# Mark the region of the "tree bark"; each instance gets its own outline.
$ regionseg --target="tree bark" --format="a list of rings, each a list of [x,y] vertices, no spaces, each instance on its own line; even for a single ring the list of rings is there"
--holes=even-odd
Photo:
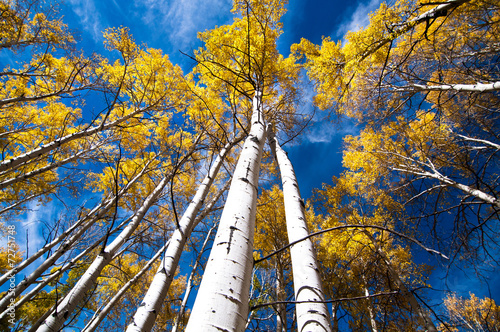
[[[186,332],[213,331],[244,331],[249,311],[248,302],[253,262],[253,243],[260,162],[265,141],[265,129],[262,111],[262,93],[257,90],[253,98],[253,108],[250,133],[246,139],[233,176],[226,203],[221,216],[219,227],[191,315],[186,328]]]
[[[275,154],[280,171],[282,180],[287,228],[289,242],[293,242],[301,239],[309,235],[304,212],[305,206],[301,198],[297,181],[292,165],[286,153],[279,145],[271,134],[269,137],[270,144],[272,149]],[[325,301],[323,289],[316,258],[315,249],[311,240],[307,239],[296,244],[290,248],[290,252],[292,263],[293,278],[296,301]],[[297,317],[298,331],[331,331],[328,307],[325,303],[297,303],[296,307]]]
[[[196,193],[179,222],[179,227],[173,233],[163,259],[153,280],[140,306],[134,316],[132,322],[127,328],[127,332],[151,331],[173,278],[186,242],[195,226],[195,218],[202,206],[208,194],[212,184],[229,151],[241,139],[237,139],[226,145],[220,152],[205,178],[200,185]]]

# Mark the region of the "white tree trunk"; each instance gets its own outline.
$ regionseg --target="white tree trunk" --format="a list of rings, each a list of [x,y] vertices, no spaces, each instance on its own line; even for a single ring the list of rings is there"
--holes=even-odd
[[[253,101],[253,109],[250,134],[246,139],[233,176],[227,200],[222,213],[219,226],[192,312],[186,328],[186,332],[229,331],[243,331],[246,325],[249,308],[248,303],[253,263],[253,243],[260,162],[265,141],[265,131],[264,120],[262,116],[262,92],[256,91]]]
[[[370,294],[365,276],[363,275],[362,274],[364,292],[366,297],[367,305],[368,313],[369,311],[370,323],[372,332],[378,332],[377,324],[375,318],[374,308],[372,302],[370,298]]]
[[[47,269],[54,265],[57,260],[71,249],[73,245],[82,235],[88,229],[98,220],[103,217],[116,201],[117,197],[120,197],[134,183],[143,175],[148,167],[144,167],[141,172],[128,183],[125,187],[121,189],[117,196],[108,199],[96,207],[83,218],[79,220],[50,243],[46,245],[33,255],[21,263],[16,267],[0,278],[0,284],[6,281],[11,273],[17,273],[31,264],[60,242],[64,241],[53,254],[48,257],[29,275],[24,278],[16,287],[13,291],[8,293],[0,301],[0,312],[4,312],[10,303],[10,299],[19,295],[38,279]],[[65,240],[73,231],[77,231],[72,236]]]
[[[126,332],[150,331],[154,324],[158,313],[159,313],[173,278],[186,242],[195,226],[196,226],[195,219],[205,200],[212,184],[229,151],[237,143],[233,142],[227,144],[220,152],[205,178],[200,185],[196,193],[179,222],[179,227],[172,234],[169,245],[166,250],[165,255],[140,306],[134,316],[132,321],[128,327]],[[236,142],[240,141],[237,138]]]
[[[145,109],[137,109],[129,114],[107,124],[103,123],[98,126],[91,127],[59,138],[23,154],[6,160],[0,163],[0,173],[8,170],[15,169],[35,158],[39,157],[72,141],[81,138],[91,136],[117,126],[129,119],[145,111]]]
[[[309,238],[294,245],[290,248],[290,252],[292,263],[293,279],[295,295],[295,300],[299,302],[306,301],[303,303],[297,303],[296,307],[298,331],[331,331],[328,307],[325,303],[312,303],[315,302],[324,302],[325,298],[315,253],[315,249],[311,240]],[[277,143],[275,138],[270,135],[269,138],[271,147],[275,154],[280,171],[282,180],[288,238],[290,243],[304,238],[309,235],[304,212],[305,206],[301,198],[297,181],[292,165],[287,155]]]
[[[193,279],[196,274],[196,271],[200,263],[202,256],[203,252],[204,252],[209,240],[212,233],[215,229],[217,225],[215,223],[210,229],[200,250],[187,282],[186,289],[179,311],[177,315],[176,320],[171,332],[177,332],[177,331],[184,316],[185,310],[191,291],[194,286],[193,283]]]
[[[122,286],[118,292],[110,299],[102,309],[96,311],[93,318],[89,321],[82,331],[83,332],[93,332],[116,304],[131,286],[137,282],[149,269],[165,250],[169,243],[169,240],[146,264],[135,276]]]
[[[475,92],[479,92],[496,91],[500,90],[500,82],[493,82],[495,83],[483,84],[485,83],[467,84],[451,84],[431,85],[411,84],[409,89],[413,88],[419,91],[446,91],[450,90],[454,91]],[[396,88],[396,91],[400,89],[405,90],[404,86],[403,88]]]
[[[92,288],[104,267],[111,262],[114,255],[129,238],[140,223],[151,206],[155,203],[165,187],[170,181],[172,175],[166,175],[153,191],[146,199],[141,207],[136,213],[131,221],[117,237],[95,258],[93,262],[71,290],[65,297],[57,307],[56,312],[48,317],[37,330],[39,332],[54,332],[59,331],[67,318],[69,318],[76,307],[82,300],[86,292]]]

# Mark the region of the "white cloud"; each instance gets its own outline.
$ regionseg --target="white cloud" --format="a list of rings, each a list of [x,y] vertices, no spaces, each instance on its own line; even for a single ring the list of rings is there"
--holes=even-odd
[[[135,0],[135,5],[140,12],[142,12],[141,18],[143,22],[151,28],[154,33],[159,34],[163,34],[168,40],[174,49],[185,49],[193,44],[199,31],[203,31],[209,28],[213,28],[216,24],[229,23],[231,17],[229,11],[233,2],[229,0]]]
[[[382,1],[380,0],[369,0],[371,1],[359,3],[358,5],[349,18],[343,21],[338,27],[334,35],[339,38],[343,38],[348,31],[357,31],[369,24],[369,13],[375,11],[380,5]]]
[[[69,0],[71,7],[74,12],[80,19],[80,23],[83,29],[89,33],[92,37],[95,42],[101,42],[103,39],[102,32],[105,26],[102,22],[102,18],[98,11],[94,2],[94,0]]]
[[[25,219],[21,221],[21,229],[16,229],[17,235],[18,243],[22,251],[28,251],[30,256],[42,248],[45,243],[42,233],[43,223],[52,221],[54,206],[50,202],[42,206],[38,205],[35,201],[28,204],[28,211]]]
[[[297,112],[303,114],[308,117],[312,117],[311,123],[303,135],[301,135],[303,142],[316,143],[329,143],[335,138],[342,137],[346,135],[357,135],[360,129],[356,126],[354,121],[346,117],[344,117],[337,122],[325,119],[328,111],[322,111],[313,105],[313,99],[316,93],[312,84],[308,82],[304,74],[302,78],[304,83],[301,86],[302,95],[301,96],[302,100]]]

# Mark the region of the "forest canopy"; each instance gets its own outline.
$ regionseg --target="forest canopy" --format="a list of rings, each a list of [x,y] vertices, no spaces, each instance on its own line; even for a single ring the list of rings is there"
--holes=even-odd
[[[184,331],[498,331],[500,327],[500,294],[495,287],[499,267],[500,159],[500,3],[495,0],[397,1],[383,2],[367,16],[366,25],[347,32],[340,39],[323,30],[321,40],[311,40],[301,31],[294,42],[284,43],[291,5],[285,0],[234,0],[226,21],[199,32],[197,46],[180,54],[190,65],[177,62],[180,55],[149,46],[124,25],[102,28],[99,48],[88,51],[86,37],[64,14],[70,4],[39,0],[0,0],[0,234],[0,329],[7,331]],[[334,147],[330,136],[327,152],[307,151],[307,135],[320,126],[344,136]],[[329,180],[315,186],[311,195],[300,196],[301,182],[315,177],[315,172],[328,174]]]

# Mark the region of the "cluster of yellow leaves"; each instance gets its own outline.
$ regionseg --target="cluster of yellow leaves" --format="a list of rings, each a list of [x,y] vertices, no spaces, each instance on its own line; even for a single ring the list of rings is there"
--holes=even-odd
[[[477,298],[474,294],[470,293],[470,299],[459,297],[455,294],[448,295],[444,300],[444,304],[447,310],[449,317],[449,321],[442,323],[439,327],[439,331],[458,331],[463,330],[461,328],[472,331],[496,331],[500,329],[500,306],[496,305],[495,301],[487,297],[482,299]]]
[[[53,20],[46,16],[52,13],[34,12],[34,9],[39,5],[39,1],[35,1],[31,4],[26,4],[15,1],[0,1],[0,48],[12,47],[17,48],[45,43],[49,45],[59,45],[73,43],[74,39],[67,31],[67,26],[59,19]]]
[[[146,260],[141,260],[138,254],[130,253],[120,256],[104,269],[98,280],[99,285],[97,291],[100,301],[92,304],[94,311],[98,308],[99,303],[105,304],[119,289],[142,269],[146,265]],[[119,322],[124,315],[124,311],[128,312],[138,307],[146,289],[143,285],[150,285],[160,263],[156,262],[136,283],[134,283],[116,306],[112,313],[108,316],[111,321],[115,319]],[[158,329],[163,329],[176,318],[176,311],[174,306],[180,303],[171,302],[162,306],[161,311],[158,316],[156,325]],[[173,281],[170,287],[167,295],[167,299],[172,300],[178,300],[184,291],[186,284],[186,276],[178,276]]]
[[[276,185],[268,190],[263,190],[258,199],[257,205],[256,228],[254,239],[254,248],[257,248],[254,252],[254,258],[257,259],[267,255],[285,246],[288,242],[287,234],[283,193],[279,187]],[[288,251],[278,255],[280,261],[285,261],[289,259]]]
[[[292,45],[291,52],[300,58],[305,56],[306,60],[304,66],[307,70],[310,79],[314,81],[317,94],[314,98],[315,104],[322,109],[327,109],[337,106],[339,112],[352,115],[356,112],[355,105],[351,103],[352,91],[364,87],[362,76],[367,72],[372,71],[374,67],[380,67],[385,63],[391,42],[399,36],[388,28],[389,22],[400,22],[407,18],[407,14],[411,9],[411,1],[405,0],[399,0],[390,8],[384,2],[374,13],[370,14],[370,23],[367,27],[355,32],[348,32],[345,38],[347,42],[343,46],[341,41],[336,42],[327,37],[323,38],[321,45],[315,45],[303,38],[300,43]]]
[[[239,1],[235,2],[233,11],[240,13],[242,17],[235,17],[232,25],[225,25],[199,34],[199,38],[206,45],[195,52],[196,59],[200,62],[193,72],[199,79],[199,83],[210,90],[220,92],[228,104],[223,113],[219,111],[222,107],[213,107],[213,114],[224,114],[226,118],[230,120],[232,115],[238,119],[244,127],[248,126],[251,106],[248,102],[257,86],[264,90],[263,98],[264,110],[267,120],[279,124],[284,128],[289,129],[294,126],[293,117],[295,111],[293,104],[296,93],[295,85],[299,74],[299,68],[296,64],[293,56],[286,58],[279,54],[276,44],[278,37],[282,34],[280,19],[285,11],[284,7],[285,1],[269,0],[271,1]]]
[[[393,170],[418,174],[428,171],[433,167],[437,169],[453,165],[454,159],[461,153],[461,149],[454,142],[449,124],[444,123],[432,112],[421,112],[416,113],[416,118],[408,123],[401,117],[383,126],[377,130],[370,128],[364,129],[358,137],[349,136],[345,138],[346,146],[343,161],[343,166],[354,171],[362,171],[365,181],[373,183]]]

